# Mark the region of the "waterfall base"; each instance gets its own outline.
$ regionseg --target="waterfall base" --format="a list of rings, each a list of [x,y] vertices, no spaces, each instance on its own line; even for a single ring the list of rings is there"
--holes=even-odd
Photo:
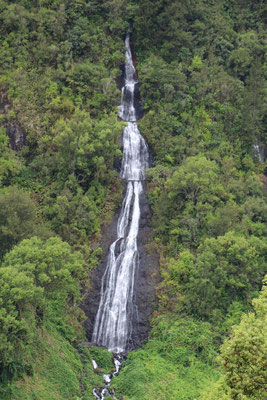
[[[113,359],[115,370],[114,372],[110,372],[109,374],[103,374],[103,379],[105,386],[100,388],[94,388],[93,393],[94,397],[98,400],[103,400],[107,397],[110,397],[116,400],[116,398],[114,395],[114,390],[110,389],[110,386],[112,378],[118,374],[121,368],[122,362],[125,358],[123,355],[119,354],[115,355],[114,354],[114,359]],[[98,366],[95,361],[96,360],[93,360],[93,364],[94,370],[98,368]]]

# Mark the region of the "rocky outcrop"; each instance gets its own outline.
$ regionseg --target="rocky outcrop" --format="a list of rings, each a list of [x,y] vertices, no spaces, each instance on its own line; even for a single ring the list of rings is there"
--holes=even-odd
[[[24,129],[20,126],[11,122],[7,122],[5,125],[7,135],[8,135],[10,142],[11,148],[16,151],[21,149],[24,144],[25,146],[26,140],[26,133]]]
[[[11,106],[9,101],[8,100],[7,94],[2,92],[1,94],[0,92],[0,116],[1,114],[5,116],[5,120],[3,124],[6,130],[6,134],[8,135],[10,143],[11,148],[16,151],[21,149],[23,145],[27,144],[26,143],[26,133],[25,129],[23,129],[17,121],[15,122],[9,120],[8,117],[9,111],[11,110]]]

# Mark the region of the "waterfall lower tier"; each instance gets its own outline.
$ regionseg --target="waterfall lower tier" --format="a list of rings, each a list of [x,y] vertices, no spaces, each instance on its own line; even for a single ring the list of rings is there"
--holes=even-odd
[[[120,353],[126,350],[131,339],[132,323],[134,313],[138,313],[134,300],[134,286],[136,271],[138,266],[139,258],[137,242],[137,237],[139,229],[140,209],[139,200],[142,189],[142,183],[139,181],[128,181],[127,188],[117,226],[117,238],[110,247],[107,267],[102,280],[101,294],[99,308],[97,313],[93,332],[92,341],[107,348],[114,353]]]
[[[128,342],[128,350],[134,349],[140,346],[147,339],[150,328],[149,324],[153,312],[153,308],[156,300],[155,293],[155,288],[159,282],[159,255],[154,251],[147,251],[146,246],[151,243],[152,229],[149,225],[151,218],[151,212],[147,203],[146,190],[146,183],[142,181],[143,190],[140,195],[139,200],[140,209],[139,230],[137,242],[139,257],[138,267],[136,271],[134,296],[135,304],[139,314],[133,312],[132,329],[132,333],[131,338]],[[100,243],[104,256],[97,268],[92,270],[90,279],[91,283],[91,287],[85,300],[83,305],[83,309],[87,317],[85,323],[85,327],[88,339],[91,343],[93,333],[94,323],[100,302],[101,288],[101,284],[102,278],[105,273],[109,257],[109,249],[112,244],[117,238],[117,226],[121,211],[120,209],[115,215],[110,225],[107,226],[102,229],[102,238]],[[127,183],[125,181],[123,199],[127,191]]]

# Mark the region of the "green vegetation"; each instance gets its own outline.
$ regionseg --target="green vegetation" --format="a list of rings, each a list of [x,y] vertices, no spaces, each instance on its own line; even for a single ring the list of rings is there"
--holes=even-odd
[[[131,353],[118,377],[112,381],[112,387],[116,388],[116,393],[125,395],[125,400],[171,399],[194,399],[198,398],[201,400],[264,399],[266,395],[266,318],[267,314],[266,289],[265,285],[258,299],[253,300],[254,311],[242,316],[240,324],[234,326],[230,336],[221,347],[221,355],[217,357],[219,338],[217,333],[210,323],[195,320],[189,317],[180,317],[176,314],[170,313],[154,318],[154,323],[149,340],[142,350],[138,350]],[[217,361],[220,365],[220,370],[216,369]]]
[[[102,369],[107,372],[113,367],[111,354],[106,350],[84,347],[81,341],[86,339],[79,321],[83,321],[79,303],[81,299],[80,292],[80,282],[85,275],[84,260],[81,252],[72,252],[70,246],[58,237],[52,237],[44,241],[36,237],[23,241],[5,256],[0,271],[0,282],[1,286],[0,303],[1,308],[0,319],[0,343],[1,375],[0,394],[3,399],[62,399],[79,397],[82,393],[84,399],[92,399],[92,391],[95,384],[103,385],[103,378],[93,373],[92,359],[96,359]],[[14,381],[14,385],[9,385],[9,381]]]
[[[112,361],[113,356],[112,355],[110,352],[104,349],[92,346],[90,348],[90,353],[91,357],[95,360],[103,372],[108,373],[112,370],[114,369],[114,365]]]
[[[266,341],[267,303],[267,287],[265,285],[258,299],[253,300],[254,311],[248,314],[243,316],[239,325],[235,326],[229,340],[225,341],[221,349],[221,356],[220,360],[225,376],[226,383],[230,389],[230,395],[234,398],[238,398],[241,392],[249,398],[256,399],[265,397],[266,393],[266,380],[267,376],[266,369]]]
[[[254,145],[261,145],[266,138],[264,128],[264,76],[266,69],[264,62],[264,41],[263,12],[266,7],[261,2],[227,1],[145,1],[140,2],[133,21],[133,36],[138,68],[142,103],[146,112],[139,124],[141,130],[154,154],[154,165],[148,172],[148,197],[153,211],[154,245],[160,253],[162,281],[157,289],[159,304],[152,322],[153,326],[148,342],[143,349],[131,354],[119,376],[115,378],[112,385],[129,400],[142,399],[211,399],[265,399],[267,389],[260,371],[266,370],[261,359],[267,356],[263,344],[266,337],[265,313],[241,315],[251,310],[252,299],[258,295],[266,269],[266,177],[262,174],[264,167],[255,154]],[[217,358],[224,340],[220,357],[222,368],[218,369]]]
[[[120,98],[117,79],[121,74],[120,67],[124,59],[124,33],[128,26],[127,20],[122,20],[123,10],[118,13],[116,4],[98,4],[91,2],[54,1],[50,2],[4,1],[0,2],[0,126],[0,279],[1,283],[0,298],[0,397],[4,399],[92,399],[92,387],[104,385],[102,377],[93,372],[91,360],[94,356],[104,370],[112,369],[111,356],[100,350],[91,356],[90,349],[81,345],[86,339],[82,325],[84,318],[80,305],[82,300],[81,288],[89,285],[90,269],[96,265],[101,252],[97,246],[101,223],[109,221],[119,203],[121,188],[114,167],[114,159],[120,159],[121,153],[118,143],[123,124],[117,120],[117,108]],[[10,135],[15,151],[11,149],[7,135]],[[24,143],[16,144],[23,137]]]
[[[117,142],[121,133],[122,123],[118,121],[116,116],[120,95],[116,82],[121,73],[120,68],[124,58],[123,27],[117,32],[111,33],[109,26],[109,12],[106,6],[82,3],[58,2],[35,4],[26,1],[16,2],[2,1],[0,5],[0,34],[1,46],[0,59],[1,71],[0,84],[2,111],[1,116],[1,160],[0,181],[3,186],[13,185],[27,192],[35,204],[29,205],[34,215],[34,209],[38,210],[38,225],[43,222],[51,230],[73,245],[88,245],[88,238],[100,231],[101,213],[110,190],[117,186],[115,173],[113,168],[114,158],[122,156]],[[6,234],[2,244],[1,255],[21,239],[29,236],[26,224],[31,226],[33,217],[25,215],[19,232]],[[10,132],[14,126],[21,132],[25,132],[27,143],[16,153],[9,149],[5,131]]]
[[[198,394],[200,389],[207,384],[210,380],[214,381],[217,377],[218,373],[214,370],[216,350],[216,337],[211,331],[209,323],[195,321],[191,318],[180,318],[173,320],[173,315],[170,314],[154,319],[154,326],[151,332],[150,339],[143,349],[131,353],[123,369],[112,385],[117,389],[116,393],[122,393],[126,395],[126,399],[146,400],[151,399],[195,399]]]
[[[2,384],[0,388],[1,399],[6,400],[11,400],[15,399],[20,400],[54,400],[76,399],[94,400],[92,392],[95,385],[99,387],[103,386],[103,380],[102,376],[97,374],[93,371],[92,358],[88,349],[79,345],[79,354],[75,349],[72,343],[67,340],[65,336],[56,329],[49,327],[40,332],[38,339],[29,356],[29,361],[34,362],[34,368],[15,381],[12,385]],[[71,332],[75,335],[74,331]]]
[[[2,377],[7,376],[11,371],[13,376],[25,368],[30,368],[26,361],[34,343],[36,342],[40,327],[47,321],[51,322],[64,321],[64,310],[76,302],[80,297],[79,279],[84,275],[83,258],[80,252],[72,253],[69,245],[58,238],[51,238],[44,242],[39,238],[33,237],[29,240],[24,240],[9,253],[5,257],[0,270],[1,292],[1,361]]]
[[[80,306],[82,299],[81,288],[90,285],[90,269],[96,267],[101,250],[97,247],[102,223],[107,223],[120,203],[122,188],[114,167],[121,158],[119,139],[123,125],[117,118],[117,106],[120,100],[118,83],[124,58],[124,37],[130,26],[138,72],[142,105],[145,112],[139,126],[153,153],[154,164],[147,172],[149,203],[153,212],[153,246],[160,254],[162,279],[157,289],[158,298],[149,339],[143,348],[131,353],[122,371],[112,384],[125,400],[177,400],[262,400],[266,397],[265,368],[266,290],[260,292],[266,268],[266,177],[263,173],[265,130],[264,86],[266,74],[264,39],[264,14],[267,8],[263,1],[227,0],[155,0],[129,1],[57,0],[32,2],[27,0],[0,0],[0,339],[0,397],[4,400],[93,399],[92,388],[104,384],[101,375],[93,372],[91,360],[95,359],[103,372],[113,369],[111,355],[105,350],[87,346],[82,324],[84,319]],[[259,145],[260,157],[254,150]]]

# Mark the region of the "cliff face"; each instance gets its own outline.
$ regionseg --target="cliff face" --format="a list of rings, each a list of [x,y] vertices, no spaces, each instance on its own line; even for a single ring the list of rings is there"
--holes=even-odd
[[[146,194],[146,190],[144,190],[141,196],[140,201],[141,214],[140,221],[140,228],[138,238],[139,260],[139,264],[136,275],[135,284],[135,301],[138,311],[133,320],[132,349],[138,347],[147,339],[150,328],[150,322],[156,301],[155,288],[160,279],[159,274],[159,257],[156,253],[152,254],[147,251],[146,246],[150,243],[151,239],[152,229],[149,225],[151,217],[151,211],[147,203]],[[95,317],[97,312],[100,299],[101,282],[107,263],[109,247],[116,238],[116,229],[119,216],[119,210],[115,215],[111,224],[103,229],[102,234],[101,246],[103,250],[104,257],[98,267],[92,271],[91,280],[91,288],[88,293],[83,305],[83,309],[87,317],[85,324],[86,333],[89,341],[91,340]]]

